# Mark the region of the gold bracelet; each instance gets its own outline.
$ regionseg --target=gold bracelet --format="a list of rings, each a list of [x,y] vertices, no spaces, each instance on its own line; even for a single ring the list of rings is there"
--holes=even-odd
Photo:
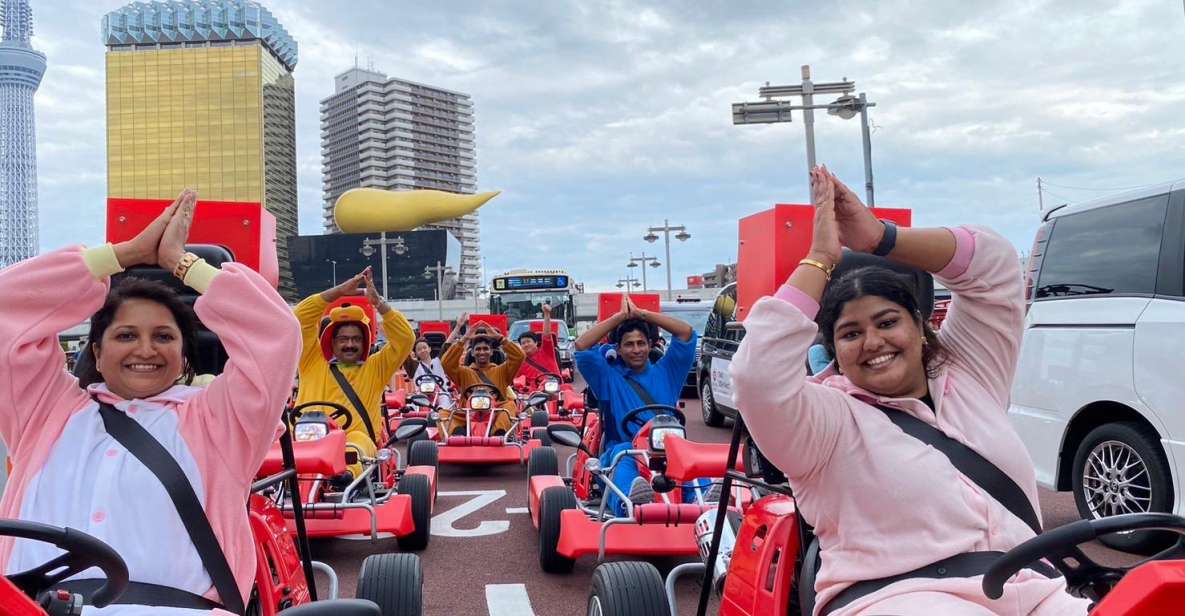
[[[185,276],[190,268],[199,258],[198,256],[190,252],[186,252],[180,259],[173,272],[174,276],[184,281]]]
[[[829,266],[819,261],[809,258],[805,258],[799,261],[799,265],[808,265],[820,269],[825,275],[827,280],[830,281],[833,272],[835,267],[834,265]]]

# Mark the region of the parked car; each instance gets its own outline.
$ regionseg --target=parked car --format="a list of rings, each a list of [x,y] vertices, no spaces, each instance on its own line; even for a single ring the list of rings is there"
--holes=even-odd
[[[674,302],[661,302],[661,312],[679,318],[692,326],[698,337],[696,352],[696,359],[688,373],[682,394],[683,398],[693,398],[699,395],[698,380],[697,382],[698,367],[706,325],[711,311],[711,305],[698,299],[690,300],[685,299]],[[670,333],[662,329],[661,334],[665,343],[670,343]]]
[[[1036,235],[1026,271],[1025,292],[1029,302],[1017,373],[1013,383],[1010,415],[1034,462],[1038,483],[1048,488],[1073,492],[1080,514],[1087,519],[1141,511],[1185,513],[1185,406],[1185,378],[1185,236],[1185,182],[1176,182],[1078,204],[1057,207],[1047,213]],[[1131,551],[1149,551],[1162,542],[1155,534],[1129,533],[1103,538],[1109,546]]]
[[[700,395],[703,422],[710,426],[722,426],[726,417],[734,417],[737,412],[734,401],[729,366],[744,334],[744,330],[736,326],[726,327],[729,323],[734,321],[737,303],[736,283],[729,283],[718,293],[708,314],[701,338],[701,348],[697,365],[697,385]]]

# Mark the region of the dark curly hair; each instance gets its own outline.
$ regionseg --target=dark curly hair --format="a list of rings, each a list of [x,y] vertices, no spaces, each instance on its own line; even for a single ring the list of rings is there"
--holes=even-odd
[[[928,377],[934,378],[946,359],[946,353],[934,331],[923,317],[913,286],[908,279],[885,267],[869,266],[853,270],[842,275],[827,286],[820,303],[820,309],[816,319],[822,338],[822,343],[831,357],[835,357],[834,330],[837,321],[847,303],[865,296],[877,296],[903,307],[912,317],[921,330],[926,343],[923,348],[922,361]]]
[[[182,355],[185,361],[181,382],[189,385],[196,375],[195,368],[199,360],[196,337],[196,318],[192,310],[173,289],[160,282],[129,276],[122,279],[111,288],[102,307],[91,317],[87,343],[77,370],[80,386],[84,387],[104,381],[94,361],[94,347],[100,346],[105,332],[111,325],[118,310],[127,300],[140,299],[158,303],[170,311],[181,333],[182,343]]]
[[[608,338],[609,342],[613,344],[619,344],[626,334],[635,331],[641,332],[652,346],[656,343],[659,338],[658,328],[650,322],[637,318],[628,319],[619,324],[610,334]]]

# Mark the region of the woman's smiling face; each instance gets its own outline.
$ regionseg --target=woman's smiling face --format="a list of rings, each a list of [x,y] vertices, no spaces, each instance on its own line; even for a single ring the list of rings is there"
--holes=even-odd
[[[111,324],[103,333],[100,344],[93,348],[97,367],[110,391],[124,399],[149,398],[169,389],[178,379],[184,368],[182,335],[175,319],[167,307],[155,301],[133,298],[123,302],[118,309]]]
[[[834,344],[836,359],[841,372],[854,384],[868,391],[882,396],[919,398],[927,394],[927,379],[923,361],[923,333],[920,325],[906,308],[885,298],[874,295],[866,295],[845,303],[834,328]]]

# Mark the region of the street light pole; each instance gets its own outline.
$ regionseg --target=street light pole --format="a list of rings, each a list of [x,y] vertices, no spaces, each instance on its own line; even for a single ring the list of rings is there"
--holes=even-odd
[[[436,292],[438,307],[438,319],[443,321],[443,276],[447,273],[453,273],[451,267],[443,265],[438,260],[435,266],[425,266],[424,278],[430,280],[433,272],[435,272],[437,281]]]
[[[642,238],[652,243],[658,239],[656,233],[660,232],[664,233],[665,239],[667,278],[667,301],[673,301],[672,281],[671,274],[672,269],[670,251],[670,233],[673,231],[678,231],[676,238],[681,241],[685,241],[691,237],[684,226],[671,226],[668,219],[664,219],[664,225],[661,227],[649,227],[647,235]]]
[[[643,252],[641,257],[633,257],[631,252],[631,254],[627,267],[632,268],[637,267],[640,262],[642,266],[642,281],[643,291],[647,293],[648,289],[647,279],[645,267],[649,260],[651,267],[658,267],[662,264],[653,256],[648,256]]]
[[[337,287],[336,272],[336,260],[331,259],[327,259],[332,265],[332,286]]]
[[[387,239],[386,232],[380,232],[380,240],[374,240],[367,238],[363,239],[361,252],[364,256],[371,257],[374,253],[373,246],[380,245],[383,298],[388,298],[387,252],[387,245],[390,244],[397,256],[401,256],[407,252],[407,247],[402,236],[398,236],[391,240]]]

